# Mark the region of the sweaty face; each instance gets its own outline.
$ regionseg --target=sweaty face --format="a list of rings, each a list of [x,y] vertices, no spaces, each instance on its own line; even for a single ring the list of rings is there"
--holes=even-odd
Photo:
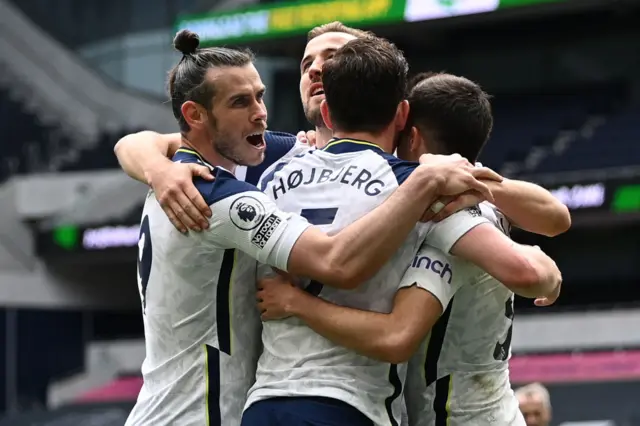
[[[300,88],[301,99],[306,118],[313,125],[317,127],[324,127],[324,123],[320,111],[320,104],[325,98],[322,83],[322,67],[325,61],[333,56],[333,53],[349,41],[357,38],[349,34],[338,32],[330,32],[321,35],[308,42],[300,66],[301,73]]]
[[[527,426],[548,426],[550,419],[549,412],[540,399],[535,397],[520,398],[520,409],[525,419]]]
[[[209,132],[213,147],[221,156],[239,165],[255,166],[261,163],[264,159],[265,143],[263,135],[267,125],[267,113],[263,99],[265,88],[257,71],[251,64],[243,67],[233,67],[214,69],[210,71],[208,78],[215,88],[215,92],[212,110],[207,112]]]

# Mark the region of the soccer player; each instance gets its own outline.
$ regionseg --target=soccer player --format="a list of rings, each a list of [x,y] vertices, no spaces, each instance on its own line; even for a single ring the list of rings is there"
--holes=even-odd
[[[125,172],[135,179],[148,184],[152,187],[161,205],[175,226],[182,231],[206,229],[211,212],[204,200],[199,194],[192,182],[192,175],[210,179],[210,173],[207,168],[194,164],[179,164],[168,160],[181,145],[181,137],[179,133],[162,135],[151,131],[144,131],[126,136],[116,144],[115,152]],[[322,149],[333,135],[321,119],[320,104],[324,98],[321,79],[323,63],[340,47],[349,41],[358,38],[373,37],[371,33],[348,27],[339,22],[333,22],[313,28],[308,34],[308,42],[301,61],[300,95],[307,119],[315,126],[316,134],[313,144]],[[293,156],[307,149],[296,144],[294,136],[276,132],[265,131],[264,136],[266,144],[265,160],[260,166],[247,168],[237,167],[236,174],[238,178],[257,185],[259,177],[268,168],[272,170],[280,158]],[[512,186],[506,185],[500,190],[501,198],[495,202],[501,210],[519,209],[519,201],[536,194],[528,194],[531,188],[521,185],[514,191]],[[469,196],[462,196],[448,203],[438,217],[440,219],[465,207],[475,205],[477,201]],[[566,215],[560,214],[554,209],[547,209],[546,227],[556,234],[566,226]]]
[[[554,302],[562,278],[554,263],[538,249],[518,245],[508,240],[509,220],[491,206],[483,204],[472,213],[489,219],[491,223],[477,226],[447,252],[430,245],[423,246],[403,278],[392,309],[388,314],[349,309],[312,297],[279,278],[264,280],[258,296],[265,320],[293,315],[330,340],[370,357],[401,364],[410,358],[405,391],[410,424],[423,426],[442,425],[525,425],[510,387],[508,373],[513,314],[513,291],[527,297],[548,296]],[[488,137],[493,123],[487,95],[474,82],[448,74],[420,75],[409,96],[411,108],[409,129],[397,152],[404,157],[419,155],[425,151],[443,153],[455,151],[476,159]],[[531,212],[513,210],[515,224],[525,223],[529,230],[547,233],[552,231],[541,221],[531,220],[530,216],[544,216],[552,196],[541,189],[534,192],[538,195],[532,200],[522,199]],[[479,238],[484,251],[495,254],[487,256],[472,246],[473,238]],[[469,262],[453,256],[457,254],[473,260]],[[556,201],[556,210],[567,210]],[[504,181],[501,185],[523,185]]]
[[[198,36],[184,30],[175,37],[174,46],[184,54],[170,74],[170,93],[173,111],[183,136],[183,146],[177,152],[173,160],[207,166],[215,177],[215,181],[195,180],[196,187],[212,211],[207,232],[183,234],[174,229],[151,192],[147,196],[141,222],[138,265],[138,279],[145,329],[146,357],[142,367],[144,382],[138,400],[129,417],[126,425],[239,425],[245,393],[253,381],[259,335],[259,321],[255,308],[256,259],[281,270],[309,277],[337,287],[356,285],[374,274],[395,253],[424,211],[440,195],[452,194],[472,188],[482,191],[487,186],[474,180],[475,175],[491,178],[495,175],[486,170],[479,173],[458,156],[427,158],[429,165],[418,165],[402,185],[387,186],[385,199],[376,210],[330,237],[298,215],[284,212],[254,186],[235,178],[233,172],[238,164],[253,165],[262,163],[265,148],[263,137],[267,115],[262,99],[264,88],[249,53],[225,48],[198,49]],[[404,217],[406,221],[387,221],[391,217]],[[311,257],[322,262],[310,262]]]
[[[343,46],[324,64],[322,76],[326,100],[320,104],[324,121],[336,136],[321,150],[309,151],[265,175],[260,184],[278,205],[287,209],[307,211],[309,219],[331,233],[338,231],[359,215],[375,206],[395,181],[400,182],[411,173],[413,166],[390,155],[395,149],[398,132],[404,128],[408,111],[405,95],[408,66],[401,52],[386,40],[371,37],[352,40]],[[402,367],[364,357],[332,343],[295,321],[264,323],[262,337],[264,348],[258,364],[256,383],[249,392],[243,425],[309,424],[385,424],[399,421],[403,372]],[[384,312],[390,308],[400,278],[424,238],[445,251],[486,219],[464,211],[452,215],[447,222],[417,227],[394,257],[375,277],[353,291],[332,288],[313,281],[305,285],[306,291],[343,305]]]

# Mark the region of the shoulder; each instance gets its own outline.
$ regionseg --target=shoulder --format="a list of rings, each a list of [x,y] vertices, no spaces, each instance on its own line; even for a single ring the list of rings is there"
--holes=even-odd
[[[246,181],[255,184],[257,184],[261,176],[268,168],[290,152],[297,144],[297,140],[295,136],[291,134],[282,132],[266,131],[264,135],[265,145],[266,143],[265,158],[261,164],[247,169]]]
[[[234,175],[227,171],[219,168],[215,168],[213,174],[215,178],[213,181],[208,181],[198,177],[194,179],[194,184],[208,205],[212,205],[225,199],[239,196],[245,193],[250,193],[247,195],[253,195],[260,192],[254,185],[237,179]]]
[[[480,215],[488,220],[506,235],[510,236],[512,225],[507,217],[494,205],[490,203],[485,201],[476,207],[472,207],[475,215]]]
[[[402,160],[398,158],[393,155],[383,152],[376,152],[385,162],[391,169],[395,176],[399,185],[403,183],[416,168],[418,167],[419,163],[415,162]]]

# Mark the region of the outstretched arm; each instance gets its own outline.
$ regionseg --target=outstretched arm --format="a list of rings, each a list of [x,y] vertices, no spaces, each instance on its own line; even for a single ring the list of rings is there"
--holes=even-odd
[[[512,224],[526,231],[551,237],[556,236],[567,231],[571,225],[571,218],[568,208],[558,200],[547,190],[532,183],[510,179],[505,179],[501,182],[490,181],[486,182],[494,197],[494,203],[498,209],[506,215]],[[434,217],[434,221],[440,221],[458,211],[485,201],[479,193],[471,191],[452,200]]]
[[[501,178],[489,169],[480,169],[470,166],[467,161],[458,156],[425,156],[421,161],[428,162],[417,167],[399,188],[380,206],[333,236],[328,237],[316,228],[310,228],[298,241],[291,252],[288,265],[288,271],[298,276],[310,277],[327,285],[340,288],[354,288],[374,275],[391,257],[402,244],[417,222],[439,194],[450,194],[464,191],[470,188],[482,189],[475,178],[489,177],[499,179]],[[462,223],[451,217],[453,226],[441,231],[451,234],[463,233],[480,223],[487,221],[483,218],[470,218]],[[402,220],[389,220],[389,218],[402,218]]]
[[[539,249],[515,243],[491,224],[483,224],[474,228],[457,241],[451,248],[450,253],[473,263],[502,283],[518,295],[529,298],[542,298],[550,295],[557,291],[562,281],[562,276],[555,262]]]
[[[181,136],[179,133],[169,134],[161,134],[150,131],[143,131],[136,133],[127,135],[120,139],[114,147],[114,151],[122,168],[130,177],[144,183],[151,185],[150,178],[154,169],[165,167],[171,163],[169,159],[181,145]]]
[[[294,316],[302,320],[317,333],[337,344],[369,357],[392,363],[402,363],[409,359],[442,313],[442,307],[439,301],[430,293],[414,286],[400,290],[396,293],[392,313],[382,313],[367,311],[336,305],[314,296],[292,285],[284,277],[279,276],[265,279],[259,283],[258,304],[263,320],[271,320]]]
[[[535,184],[523,181],[509,179],[505,179],[501,182],[486,182],[494,194],[495,204],[501,212],[505,214],[511,223],[517,227],[530,232],[551,237],[556,236],[567,231],[571,225],[571,218],[568,208],[545,189]]]

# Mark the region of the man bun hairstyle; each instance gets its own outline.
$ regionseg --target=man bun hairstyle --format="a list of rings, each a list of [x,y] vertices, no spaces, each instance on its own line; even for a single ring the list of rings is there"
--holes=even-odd
[[[206,79],[208,69],[226,67],[243,67],[253,63],[254,59],[253,53],[248,50],[239,50],[221,47],[199,48],[200,40],[199,35],[186,29],[178,32],[173,41],[173,46],[184,55],[169,73],[169,94],[174,116],[178,122],[181,132],[187,132],[191,129],[182,114],[181,107],[185,102],[190,101],[197,103],[210,110],[215,92],[214,84]]]
[[[194,54],[199,46],[200,42],[199,35],[191,31],[185,29],[178,32],[173,41],[173,47],[184,55],[189,55]]]

